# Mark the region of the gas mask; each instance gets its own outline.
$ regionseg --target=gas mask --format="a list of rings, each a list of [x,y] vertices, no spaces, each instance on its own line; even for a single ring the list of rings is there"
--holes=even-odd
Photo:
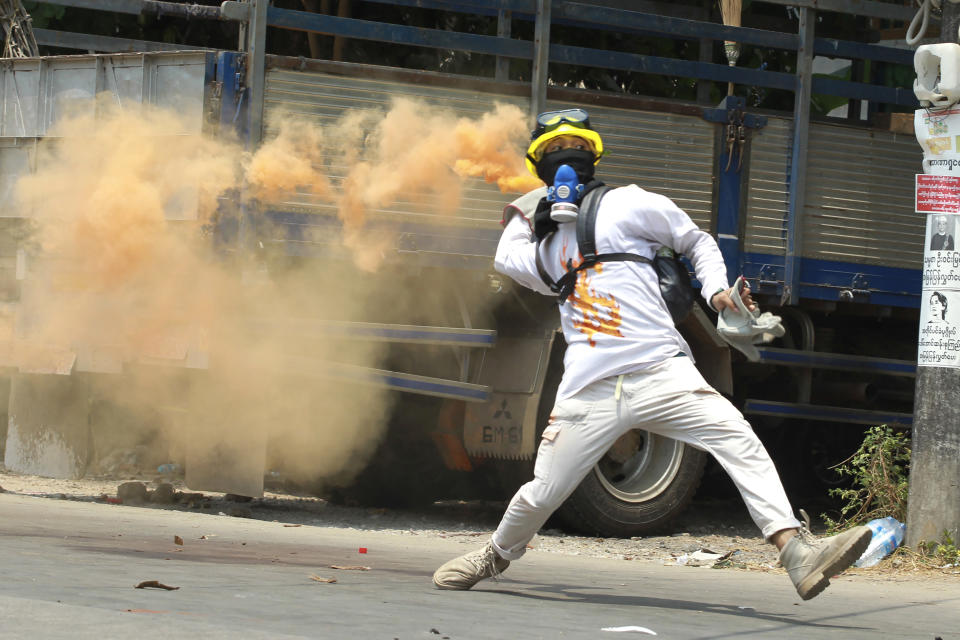
[[[585,186],[578,181],[577,173],[570,165],[564,164],[557,168],[552,186],[548,187],[546,199],[551,203],[550,218],[559,223],[570,222],[576,219],[579,209],[576,203],[581,197]]]
[[[537,171],[540,178],[549,185],[546,200],[551,203],[550,218],[558,223],[574,221],[578,213],[578,203],[584,192],[584,186],[593,179],[595,157],[592,152],[579,149],[564,149],[543,155],[537,166]]]

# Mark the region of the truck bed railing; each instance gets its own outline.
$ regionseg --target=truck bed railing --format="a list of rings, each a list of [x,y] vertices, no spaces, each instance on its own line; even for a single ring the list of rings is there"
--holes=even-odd
[[[536,42],[510,38],[510,34],[493,36],[369,21],[269,6],[265,12],[266,26],[341,37],[482,54],[533,61],[537,57]],[[594,5],[588,2],[554,1],[550,10],[557,25],[567,25],[662,37],[728,41],[793,51],[801,50],[801,34],[723,25],[711,22]],[[799,64],[796,73],[775,72],[711,62],[681,60],[549,43],[548,61],[723,82],[794,91],[801,83]],[[48,4],[131,14],[164,14],[203,19],[246,20],[253,18],[252,2],[226,1],[220,8],[149,0],[43,0]],[[536,21],[538,3],[534,0],[486,0],[446,2],[442,0],[400,0],[393,4],[529,21]],[[814,93],[913,107],[918,105],[910,89],[824,78],[812,78]],[[899,48],[836,39],[813,38],[813,54],[911,66],[913,52]],[[908,8],[876,2],[834,2],[827,5],[791,1],[790,5],[909,21],[913,12]],[[38,43],[42,44],[89,49],[100,36],[37,30]],[[103,44],[108,52],[136,45],[139,41],[105,38]]]
[[[261,325],[272,330],[294,331],[303,336],[321,336],[333,339],[358,339],[384,342],[425,344],[442,346],[488,348],[494,346],[497,334],[496,330],[473,329],[446,327],[356,322],[329,322],[283,318],[278,319],[253,319],[248,322],[252,325]]]
[[[873,373],[899,376],[916,377],[916,362],[884,358],[768,347],[759,347],[760,362],[793,367],[803,367],[865,373]]]
[[[752,399],[747,399],[742,410],[746,414],[775,416],[785,418],[865,425],[876,425],[883,424],[908,428],[912,426],[913,416],[909,413],[870,410],[796,403],[780,402]]]

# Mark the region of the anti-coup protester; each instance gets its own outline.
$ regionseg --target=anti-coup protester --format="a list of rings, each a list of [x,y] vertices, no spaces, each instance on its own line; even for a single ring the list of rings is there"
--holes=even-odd
[[[819,541],[796,519],[768,453],[738,409],[707,384],[694,365],[689,347],[676,329],[661,294],[657,274],[648,263],[612,260],[579,271],[572,291],[559,306],[567,349],[556,401],[538,449],[533,479],[517,490],[491,540],[483,548],[447,562],[432,577],[437,588],[466,590],[484,578],[495,577],[523,555],[529,541],[620,436],[635,428],[673,438],[712,454],[733,480],[762,535],[780,550],[780,558],[802,599],[813,598],[829,585],[829,578],[847,568],[864,552],[872,535],[865,525]],[[596,253],[638,254],[652,259],[659,247],[669,247],[691,259],[706,302],[716,311],[736,308],[717,243],[668,198],[632,185],[607,191],[600,202],[595,225]],[[505,228],[496,253],[495,269],[539,293],[553,295],[537,263],[554,282],[583,261],[577,250],[576,222],[552,220],[548,198],[536,198],[542,189],[517,199],[505,208]],[[540,114],[527,154],[528,169],[552,187],[559,169],[565,177],[575,171],[579,198],[602,184],[594,178],[594,169],[604,152],[603,143],[582,108]],[[756,309],[748,288],[740,294],[747,309]],[[535,207],[532,224],[526,215]]]

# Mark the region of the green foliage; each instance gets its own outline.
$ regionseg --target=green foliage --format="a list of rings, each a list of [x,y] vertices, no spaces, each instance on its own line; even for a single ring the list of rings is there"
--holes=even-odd
[[[836,532],[877,518],[892,516],[902,522],[906,520],[908,488],[908,473],[910,458],[910,438],[906,433],[898,431],[887,425],[881,425],[867,430],[863,443],[855,453],[836,468],[838,474],[851,479],[851,487],[830,489],[830,495],[846,502],[840,511],[840,519],[834,520],[824,513],[823,518],[830,532]]]
[[[948,531],[944,531],[940,541],[921,542],[919,546],[919,551],[922,556],[940,566],[960,566],[960,550]]]
[[[812,112],[822,115],[828,114],[831,110],[848,104],[849,100],[845,97],[831,96],[813,93],[811,97],[811,108]],[[813,74],[813,78],[829,78],[849,81],[851,78],[851,67],[848,66],[828,74]]]
[[[61,20],[65,13],[66,9],[64,6],[48,4],[43,4],[36,2],[24,2],[23,5],[25,10],[30,14],[32,21],[32,26],[36,28],[45,28],[49,27],[51,22]]]

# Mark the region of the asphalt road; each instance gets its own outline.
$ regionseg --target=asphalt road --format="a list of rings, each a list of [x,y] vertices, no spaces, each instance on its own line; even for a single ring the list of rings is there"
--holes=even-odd
[[[663,638],[781,638],[960,639],[960,582],[947,579],[899,581],[840,576],[821,597],[802,603],[784,575],[732,570],[718,570],[569,556],[533,551],[510,568],[500,583],[486,581],[470,592],[435,591],[429,578],[436,565],[477,545],[420,535],[403,535],[319,526],[286,527],[282,524],[202,513],[163,510],[0,494],[0,638],[46,639],[175,638],[371,638],[382,639],[642,638],[647,633],[602,631],[609,627],[640,626]],[[151,580],[180,588],[171,591],[133,586]],[[330,565],[369,565],[369,571],[331,569]],[[310,577],[337,578],[335,583],[316,582]]]

